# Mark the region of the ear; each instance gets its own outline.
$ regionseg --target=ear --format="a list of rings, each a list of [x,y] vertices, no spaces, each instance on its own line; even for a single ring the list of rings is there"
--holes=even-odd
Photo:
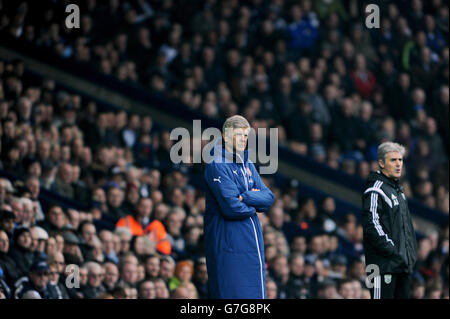
[[[383,168],[384,168],[385,165],[383,160],[379,159],[378,162],[380,167]]]

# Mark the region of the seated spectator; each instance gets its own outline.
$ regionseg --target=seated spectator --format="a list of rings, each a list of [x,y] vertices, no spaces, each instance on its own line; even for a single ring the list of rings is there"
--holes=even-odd
[[[92,299],[96,298],[100,294],[105,292],[105,288],[102,286],[102,282],[104,275],[102,267],[98,263],[94,262],[87,262],[86,266],[88,270],[88,279],[87,284],[82,291],[84,297],[88,299]]]
[[[166,255],[171,253],[171,245],[167,238],[166,230],[161,222],[157,220],[150,222],[150,219],[152,211],[152,203],[151,199],[143,197],[139,199],[136,209],[136,214],[121,218],[116,225],[117,228],[126,227],[128,228],[134,236],[150,235],[152,240],[156,242],[156,247],[159,252]]]
[[[75,195],[74,189],[72,185],[72,181],[73,167],[68,163],[61,163],[59,167],[57,177],[52,185],[51,190],[63,196],[73,199]]]
[[[116,264],[108,261],[103,264],[103,271],[104,275],[103,278],[103,286],[106,292],[107,291],[112,291],[116,286],[119,279],[119,270]]]
[[[156,254],[152,254],[145,256],[143,260],[145,269],[145,273],[146,279],[153,279],[159,277],[160,267],[160,259],[158,255]]]
[[[31,266],[33,262],[33,253],[31,250],[32,240],[29,228],[23,227],[19,227],[14,230],[13,237],[13,245],[9,251],[9,255],[15,262],[17,269],[19,277],[26,276],[29,272]]]
[[[192,281],[195,286],[198,293],[198,298],[201,299],[208,299],[209,295],[208,288],[208,278],[206,266],[206,260],[203,256],[196,261],[196,262],[194,266],[194,273]]]
[[[21,275],[19,270],[17,268],[15,260],[9,255],[10,241],[6,232],[0,229],[0,267],[3,273],[2,278],[6,281],[7,285],[12,287],[15,281],[19,279]]]
[[[170,279],[169,284],[169,289],[170,291],[174,291],[180,284],[188,282],[192,279],[193,274],[194,270],[193,267],[193,263],[189,260],[186,260],[177,262],[175,267],[174,276]]]
[[[9,237],[12,240],[13,231],[15,226],[15,216],[13,212],[8,210],[1,210],[0,213],[0,230],[3,230]]]
[[[156,297],[156,290],[154,282],[151,280],[144,280],[139,284],[138,295],[138,299],[155,299]]]
[[[45,220],[42,221],[38,223],[38,226],[42,227],[43,229],[49,233],[52,232],[61,231],[66,224],[67,222],[65,214],[61,206],[55,203],[51,203],[48,208]]]
[[[38,299],[62,299],[62,296],[57,285],[49,283],[48,272],[48,266],[45,261],[34,262],[30,269],[28,275],[28,277],[24,277],[17,283],[17,287],[15,291],[15,299],[20,299],[29,298],[26,294],[33,290],[35,294],[39,295]]]
[[[156,299],[168,299],[169,297],[169,290],[164,280],[160,279],[155,279],[154,284],[155,284],[156,292]]]

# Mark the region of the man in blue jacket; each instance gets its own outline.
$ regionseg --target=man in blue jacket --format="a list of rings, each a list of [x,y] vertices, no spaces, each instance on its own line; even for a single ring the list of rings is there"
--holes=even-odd
[[[244,117],[236,115],[227,119],[224,124],[222,135],[225,142],[225,147],[220,146],[215,149],[214,158],[206,167],[204,176],[206,181],[206,208],[204,220],[205,245],[210,298],[265,299],[265,268],[263,239],[261,226],[256,212],[267,212],[274,200],[274,195],[263,183],[254,165],[248,158],[248,154],[245,150],[250,129],[250,125]]]

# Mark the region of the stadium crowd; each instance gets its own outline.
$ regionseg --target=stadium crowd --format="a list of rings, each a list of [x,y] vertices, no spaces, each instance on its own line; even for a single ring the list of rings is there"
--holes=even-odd
[[[381,29],[365,29],[362,5],[357,1],[201,1],[85,1],[81,6],[81,29],[65,29],[65,2],[49,1],[10,3],[0,0],[0,36],[4,45],[9,36],[50,50],[69,60],[92,65],[101,72],[133,85],[144,85],[170,98],[178,98],[189,107],[217,119],[240,113],[255,127],[278,127],[280,142],[301,154],[363,178],[376,168],[376,145],[388,139],[407,145],[405,195],[422,200],[426,205],[448,213],[448,10],[446,0],[382,2]],[[43,79],[37,84],[26,77],[26,65],[20,60],[0,61],[1,170],[10,173],[15,179],[0,177],[0,296],[13,298],[208,298],[207,276],[202,243],[204,200],[203,192],[189,183],[202,170],[196,166],[170,167],[170,146],[169,132],[147,115],[105,109],[79,94],[58,89],[53,79]],[[362,228],[353,211],[337,220],[333,197],[324,197],[319,203],[301,194],[291,185],[276,185],[272,178],[264,179],[277,198],[268,215],[258,214],[264,230],[268,298],[370,298],[365,282],[365,265],[362,256]],[[448,298],[448,224],[441,231],[419,239],[419,256],[412,287],[413,298]],[[79,210],[63,202],[43,200],[42,191],[90,205]],[[341,242],[350,242],[353,254],[347,254]],[[66,266],[79,265],[76,277]]]

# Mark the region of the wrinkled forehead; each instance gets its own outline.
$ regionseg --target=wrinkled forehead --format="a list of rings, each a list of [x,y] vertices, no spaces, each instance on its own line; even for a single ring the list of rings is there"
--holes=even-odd
[[[242,135],[248,135],[250,131],[250,128],[226,128],[225,130],[225,134],[233,136]]]
[[[397,159],[403,159],[403,155],[399,152],[397,151],[394,151],[386,153],[385,158],[386,160]]]

